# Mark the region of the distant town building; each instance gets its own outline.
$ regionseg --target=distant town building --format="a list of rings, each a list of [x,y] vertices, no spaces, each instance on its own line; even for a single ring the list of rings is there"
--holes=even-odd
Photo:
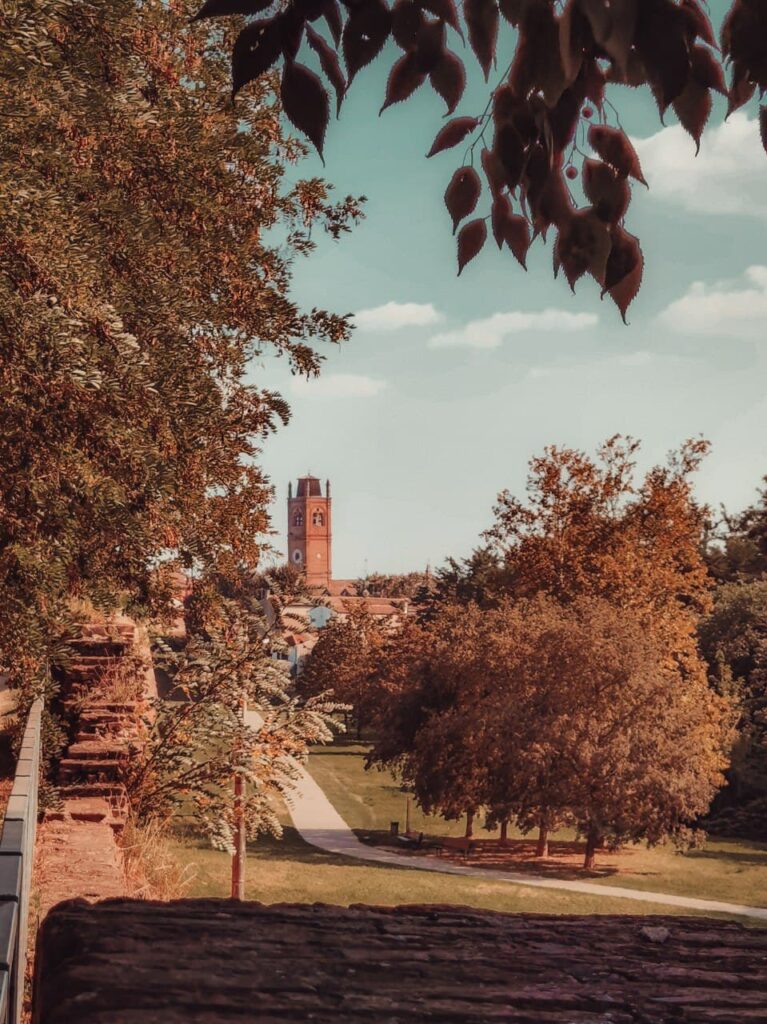
[[[328,587],[332,574],[332,540],[330,483],[326,480],[326,490],[323,496],[320,480],[312,475],[299,478],[295,496],[291,481],[288,492],[288,558],[291,564],[303,571],[308,586]]]

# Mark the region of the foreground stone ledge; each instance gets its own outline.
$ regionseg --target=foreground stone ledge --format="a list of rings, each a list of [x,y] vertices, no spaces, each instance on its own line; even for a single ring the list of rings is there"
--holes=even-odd
[[[767,1022],[767,932],[720,920],[680,917],[511,915],[440,905],[387,907],[238,903],[222,900],[185,900],[168,903],[115,899],[93,905],[79,900],[58,904],[44,920],[38,942],[34,1021],[38,1024],[211,1024],[252,1021],[261,1024],[355,1022],[394,1024],[427,1021],[449,1024],[679,1024],[683,1022]]]

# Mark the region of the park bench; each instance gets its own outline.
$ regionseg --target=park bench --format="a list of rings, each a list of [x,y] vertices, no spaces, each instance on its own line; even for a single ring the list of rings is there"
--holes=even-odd
[[[408,833],[401,833],[396,836],[398,843],[410,849],[431,849],[441,851],[441,840],[433,840],[426,838],[423,832],[418,833],[410,832]]]

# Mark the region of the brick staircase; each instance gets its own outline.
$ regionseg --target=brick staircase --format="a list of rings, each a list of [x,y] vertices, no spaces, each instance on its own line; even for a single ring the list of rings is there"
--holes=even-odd
[[[121,853],[116,841],[125,824],[129,809],[126,789],[122,779],[127,761],[140,742],[140,703],[110,695],[110,676],[125,657],[135,654],[136,628],[128,619],[108,625],[84,623],[73,646],[76,652],[69,666],[59,671],[59,705],[70,725],[71,741],[59,763],[57,783],[61,799],[59,808],[46,812],[38,849],[43,900],[47,908],[60,900],[80,896],[99,899],[127,894]]]
[[[135,626],[126,620],[108,628],[99,624],[82,624],[80,637],[73,643],[76,655],[60,679],[63,708],[77,721],[75,735],[59,765],[58,785],[62,799],[62,808],[49,814],[51,820],[102,822],[110,825],[115,832],[121,831],[127,815],[128,805],[125,787],[121,780],[125,765],[140,739],[138,728],[139,709],[136,701],[118,701],[104,697],[101,692],[105,678],[132,649],[135,642]]]

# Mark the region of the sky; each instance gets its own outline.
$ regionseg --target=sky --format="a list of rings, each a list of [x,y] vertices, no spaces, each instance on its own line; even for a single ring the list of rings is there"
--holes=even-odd
[[[526,272],[490,239],[478,257],[457,278],[456,251],[442,194],[462,155],[462,147],[425,159],[445,110],[427,84],[407,102],[378,115],[395,50],[388,49],[356,79],[326,139],[324,169],[315,155],[300,164],[301,177],[321,175],[334,184],[336,196],[367,195],[365,221],[338,242],[319,237],[316,252],[295,264],[292,294],[300,305],[356,314],[352,340],[324,348],[323,371],[315,382],[292,376],[284,360],[266,356],[249,370],[253,383],[282,390],[292,405],[292,421],[265,442],[261,461],[275,488],[273,545],[284,554],[286,484],[307,472],[331,481],[333,497],[333,570],[336,577],[416,570],[469,554],[491,522],[494,499],[503,488],[523,495],[529,459],[553,442],[590,451],[617,432],[643,441],[640,470],[657,463],[686,438],[703,435],[713,446],[696,480],[699,499],[734,511],[752,503],[767,469],[767,162],[759,137],[755,104],[723,121],[724,107],[717,102],[699,154],[670,111],[663,128],[650,95],[623,88],[611,94],[624,126],[635,142],[650,189],[635,184],[625,227],[641,239],[646,261],[643,285],[624,325],[615,306],[585,277],[572,294],[565,280],[552,278],[551,242],[533,244]],[[490,90],[475,73],[456,115],[480,113]],[[453,46],[474,71],[474,59],[454,36]],[[490,212],[485,193],[477,212]],[[711,3],[714,20],[724,4]],[[490,87],[502,77],[491,71]]]

